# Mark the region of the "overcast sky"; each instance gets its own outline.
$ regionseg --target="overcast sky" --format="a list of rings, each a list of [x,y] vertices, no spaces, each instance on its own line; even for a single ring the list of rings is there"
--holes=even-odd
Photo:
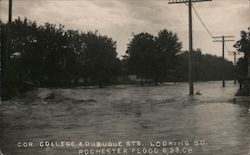
[[[126,48],[132,33],[148,32],[154,35],[156,35],[158,31],[165,28],[174,32],[176,32],[183,44],[183,50],[188,49],[188,7],[184,4],[168,4],[168,0],[13,0],[13,18],[17,18],[19,16],[22,18],[26,17],[29,19],[34,20],[41,24],[48,22],[56,24],[60,23],[66,26],[66,29],[78,29],[82,31],[94,30],[98,30],[101,34],[110,36],[117,41],[117,51],[120,56],[125,54]],[[250,4],[249,0],[214,0],[211,2],[206,2],[194,3],[194,6],[208,28],[214,36],[223,35],[235,35],[235,40],[240,39],[240,30],[246,30],[250,25]],[[221,43],[214,43],[198,19],[193,11],[193,25],[194,49],[201,48],[204,53],[217,54],[215,55],[221,56]],[[0,0],[1,8],[1,19],[6,22],[8,10],[8,0]],[[235,43],[227,43],[229,50],[236,50],[231,46]],[[232,60],[232,56],[226,54],[226,58]]]

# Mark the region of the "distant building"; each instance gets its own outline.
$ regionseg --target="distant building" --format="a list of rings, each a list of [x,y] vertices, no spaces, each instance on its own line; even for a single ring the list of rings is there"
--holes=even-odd
[[[136,75],[128,75],[128,80],[130,81],[139,82],[140,81],[140,77],[139,79]]]

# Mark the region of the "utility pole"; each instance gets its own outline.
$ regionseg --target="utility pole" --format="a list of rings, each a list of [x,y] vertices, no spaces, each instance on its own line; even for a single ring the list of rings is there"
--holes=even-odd
[[[211,1],[213,0],[169,0],[169,4],[174,4],[183,3],[188,4],[188,8],[189,22],[189,95],[194,95],[193,77],[193,69],[192,67],[193,65],[192,59],[193,55],[192,57],[193,47],[193,35],[192,30],[193,32],[192,28],[193,30],[192,21],[192,3],[196,2],[200,2]]]
[[[224,54],[225,56],[225,42],[235,41],[231,39],[230,38],[234,38],[234,36],[226,36],[222,35],[224,36],[217,36],[212,38],[216,39],[212,42],[222,42],[222,65],[221,69],[222,75],[222,86],[225,87],[225,80],[224,69],[224,65],[225,61],[224,63],[225,58]],[[224,40],[227,38],[228,38],[230,39]],[[215,40],[217,39],[222,39],[220,40]]]
[[[8,36],[7,41],[7,45],[6,56],[7,60],[6,58],[6,65],[8,65],[4,67],[6,67],[6,70],[8,70],[9,58],[10,58],[11,50],[11,39],[12,41],[11,36],[11,29],[12,25],[11,27],[12,21],[12,0],[9,0],[9,9],[8,24],[8,32],[7,36],[8,34],[7,38]],[[8,72],[7,73],[8,75]]]
[[[4,89],[6,89],[8,88],[9,72],[9,65],[11,50],[11,31],[12,15],[12,0],[9,0],[8,17],[7,29],[6,40],[5,45],[2,45],[6,47],[1,51],[1,62],[2,60],[1,73],[2,79],[3,79],[1,83],[2,87],[4,87]]]
[[[240,55],[240,53],[233,51],[235,52],[229,52],[228,51],[229,55],[233,55],[234,57],[234,84],[236,84],[236,70],[237,62],[236,58],[237,60],[236,55]]]
[[[9,0],[9,22],[13,21],[12,20],[12,0]]]

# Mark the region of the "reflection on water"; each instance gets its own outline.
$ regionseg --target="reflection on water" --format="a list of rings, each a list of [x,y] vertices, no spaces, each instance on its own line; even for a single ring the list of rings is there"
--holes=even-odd
[[[193,154],[198,155],[247,155],[250,148],[250,115],[248,105],[234,104],[233,100],[233,96],[237,89],[233,82],[228,82],[226,88],[222,88],[220,82],[204,82],[195,84],[196,89],[201,91],[202,95],[197,95],[193,97],[187,95],[188,91],[188,83],[178,83],[174,85],[170,85],[166,84],[161,86],[153,87],[125,86],[114,86],[101,89],[88,89],[84,88],[66,89],[40,89],[29,94],[29,98],[25,97],[2,103],[0,106],[0,147],[4,153],[8,154],[29,155],[58,154],[62,155],[77,154],[76,150],[69,149],[51,148],[43,149],[35,147],[27,149],[18,149],[15,144],[19,141],[31,141],[38,142],[44,140],[49,140],[53,141],[64,140],[84,141],[89,140],[133,140],[138,139],[146,143],[150,140],[171,140],[175,139],[188,140],[197,140],[204,139],[209,144],[204,147],[197,147]]]

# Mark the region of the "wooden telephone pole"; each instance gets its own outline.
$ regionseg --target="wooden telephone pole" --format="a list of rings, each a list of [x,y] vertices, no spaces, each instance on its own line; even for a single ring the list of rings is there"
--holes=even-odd
[[[211,1],[213,0],[169,0],[169,4],[176,4],[183,3],[188,4],[188,8],[189,22],[189,95],[193,95],[194,94],[193,77],[192,59],[193,45],[193,35],[192,30],[193,32],[192,28],[193,30],[192,21],[192,3],[196,2],[200,2]]]
[[[2,79],[1,83],[2,87],[7,88],[8,88],[9,72],[9,65],[11,50],[11,31],[12,15],[12,0],[9,0],[9,4],[8,17],[7,29],[6,40],[5,45],[2,45],[6,47],[5,48],[1,50],[1,63],[2,61],[1,68],[1,73]]]
[[[233,55],[234,57],[234,84],[236,84],[236,70],[237,62],[236,58],[237,60],[236,55],[240,55],[240,53],[233,51],[235,52],[229,52],[228,51],[229,55]]]
[[[222,75],[222,86],[225,87],[225,80],[224,69],[224,65],[225,55],[224,57],[225,53],[225,42],[235,41],[231,39],[230,38],[234,38],[234,36],[223,36],[225,35],[221,36],[213,37],[215,39],[222,39],[220,40],[215,40],[212,42],[222,42],[222,69],[221,67]],[[224,40],[227,38],[228,38],[230,39]]]
[[[13,21],[12,20],[12,0],[9,0],[9,22]]]
[[[9,9],[8,24],[8,33],[7,44],[6,57],[7,57],[6,61],[7,61],[6,63],[7,67],[6,65],[6,70],[8,70],[9,58],[10,58],[11,50],[11,31],[12,17],[12,0],[9,0]]]

